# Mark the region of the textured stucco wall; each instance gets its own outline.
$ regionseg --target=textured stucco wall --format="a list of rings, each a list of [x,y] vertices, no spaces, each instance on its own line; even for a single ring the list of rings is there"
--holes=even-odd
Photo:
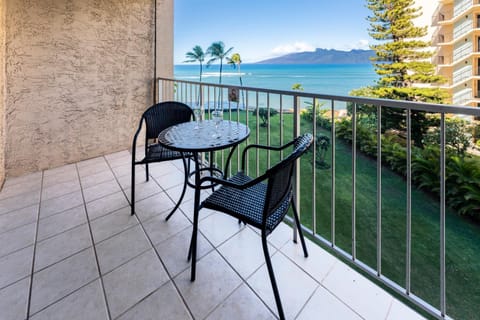
[[[130,147],[132,135],[142,111],[152,103],[154,8],[154,0],[7,0],[6,41],[6,77],[7,85],[6,108],[6,176],[12,176],[86,159]],[[159,9],[173,7],[172,0],[157,0],[163,3]]]
[[[4,135],[5,123],[5,96],[4,92],[5,86],[4,87],[5,81],[5,20],[5,0],[0,0],[0,188],[1,188],[5,179],[5,139]]]

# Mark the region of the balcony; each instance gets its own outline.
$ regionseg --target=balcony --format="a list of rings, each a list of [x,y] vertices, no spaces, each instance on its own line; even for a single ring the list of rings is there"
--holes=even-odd
[[[191,231],[193,192],[188,192],[181,209],[167,222],[163,219],[181,190],[183,175],[181,162],[155,164],[150,168],[151,178],[149,182],[144,181],[145,169],[138,168],[137,216],[130,216],[129,203],[131,153],[123,151],[68,165],[7,180],[0,194],[0,305],[3,319],[148,319],[276,319],[276,308],[257,232],[240,224],[234,219],[212,212],[201,212],[197,277],[195,282],[190,282],[189,264],[186,258]],[[270,239],[272,257],[287,318],[303,319],[339,317],[345,319],[422,319],[414,311],[340,260],[312,242],[307,242],[310,257],[304,259],[301,247],[292,242],[292,229],[285,223],[277,229]]]
[[[238,257],[258,249],[256,232],[212,211],[202,215],[199,268],[196,282],[188,281],[189,265],[185,258],[191,233],[192,197],[190,192],[180,210],[168,223],[163,219],[179,193],[182,181],[181,166],[177,163],[162,164],[151,168],[151,182],[144,182],[144,169],[137,171],[138,182],[137,216],[128,216],[130,165],[131,156],[127,150],[91,159],[7,180],[0,194],[0,241],[7,244],[0,253],[0,267],[3,275],[0,290],[0,303],[3,309],[22,318],[63,317],[76,300],[76,312],[98,314],[107,319],[141,318],[162,312],[182,318],[222,318],[234,309],[239,319],[260,316],[274,319],[276,312],[260,253],[244,261]],[[288,318],[308,319],[318,315],[342,314],[347,318],[422,318],[406,305],[406,301],[423,309],[433,317],[446,318],[440,309],[456,312],[465,305],[476,305],[474,295],[467,299],[451,291],[446,281],[457,273],[472,276],[478,272],[466,270],[462,259],[452,266],[452,245],[448,242],[458,225],[451,225],[451,212],[446,203],[447,182],[440,172],[440,199],[430,199],[429,214],[417,198],[419,192],[412,184],[412,160],[406,155],[406,180],[393,177],[381,160],[384,134],[377,130],[377,161],[368,160],[360,143],[360,123],[354,122],[351,128],[351,147],[330,134],[332,146],[328,169],[312,170],[308,164],[317,162],[319,155],[315,152],[306,157],[296,177],[296,195],[304,228],[311,240],[308,244],[311,254],[307,259],[302,257],[300,248],[292,243],[293,230],[285,223],[271,239],[274,265]],[[420,111],[442,115],[439,128],[446,132],[445,114],[480,116],[480,109],[316,94],[243,87],[239,93],[245,104],[228,101],[228,91],[232,86],[207,84],[163,78],[158,81],[158,100],[171,99],[191,103],[200,97],[207,111],[217,104],[223,105],[228,119],[245,121],[252,129],[250,143],[277,143],[306,130],[327,135],[329,131],[299,118],[308,105],[325,110],[333,131],[348,105],[360,120],[364,111],[373,107],[378,118],[390,108],[406,110],[407,131],[403,137],[408,151],[412,149],[413,112]],[[441,218],[428,227],[433,234],[421,242],[422,246],[444,248],[434,255],[429,248],[420,256],[411,249],[419,245],[416,227],[432,223],[416,216],[426,214]],[[255,154],[250,162],[249,170],[253,175],[270,163],[270,157]],[[258,119],[259,108],[279,108],[278,118],[270,118],[264,127]],[[382,233],[384,226],[395,224],[394,216],[401,216],[407,233]],[[439,276],[418,271],[419,265],[412,261],[424,258],[423,264],[439,265]],[[400,203],[383,193],[393,185],[402,185]],[[418,284],[425,282],[434,284],[425,296]],[[225,155],[221,152],[215,156],[218,166],[224,167]],[[440,165],[445,167],[446,149],[440,148]],[[385,259],[394,256],[395,268]],[[366,173],[365,166],[373,168],[373,173]],[[234,156],[232,168],[239,166]],[[377,281],[389,290],[378,288]],[[454,281],[461,283],[466,280],[462,277]]]
[[[250,142],[275,144],[305,131],[330,135],[332,145],[325,157],[331,168],[316,170],[314,164],[322,157],[314,151],[301,162],[303,166],[296,176],[296,190],[305,231],[309,234],[310,258],[303,259],[291,241],[292,233],[287,221],[270,240],[281,294],[288,318],[309,319],[319,316],[360,319],[415,319],[420,317],[413,309],[434,318],[475,318],[479,295],[469,293],[480,271],[475,259],[478,228],[452,217],[445,195],[449,185],[441,171],[445,166],[445,141],[440,141],[439,158],[428,165],[438,164],[439,196],[417,201],[418,192],[412,184],[411,135],[416,111],[440,115],[440,132],[448,129],[444,118],[451,114],[480,117],[480,109],[248,88],[241,88],[241,105],[228,102],[226,87],[171,80],[171,1],[160,1],[155,22],[151,4],[110,1],[87,8],[92,3],[78,1],[75,6],[58,7],[58,3],[50,3],[53,9],[47,14],[42,2],[11,1],[8,6],[0,7],[6,18],[0,25],[6,30],[3,45],[6,71],[0,78],[4,91],[0,105],[0,180],[8,176],[0,194],[0,315],[9,318],[32,319],[69,318],[140,319],[149,317],[210,319],[227,318],[276,318],[276,311],[264,267],[257,254],[251,260],[234,258],[234,254],[256,251],[258,236],[254,231],[210,212],[202,215],[200,252],[197,281],[190,284],[186,275],[189,266],[185,260],[191,225],[191,195],[169,223],[163,222],[164,214],[178,194],[182,170],[175,164],[155,166],[150,183],[138,181],[138,216],[127,215],[129,182],[129,145],[140,114],[154,100],[174,99],[192,104],[200,90],[207,108],[220,102],[228,110],[227,117],[243,120],[253,128]],[[352,144],[343,143],[335,138],[336,121],[346,115],[347,106],[359,120],[368,108],[384,121],[390,109],[402,110],[408,131],[391,133],[404,144],[406,178],[390,175],[382,163],[382,120],[369,129],[375,134],[377,161],[363,155],[358,123],[354,120],[350,128]],[[258,120],[260,107],[281,111],[264,126]],[[252,173],[265,168],[271,158],[256,155],[251,159]],[[306,126],[300,118],[309,103],[314,109],[312,122]],[[316,125],[316,109],[327,117],[328,130]],[[396,232],[388,232],[383,228],[397,224]],[[222,166],[224,159],[220,153],[217,158]],[[428,273],[418,266],[432,267]],[[444,63],[452,64],[451,57],[446,57]],[[157,82],[158,74],[168,77]]]
[[[225,117],[247,123],[253,132],[250,143],[275,143],[284,136],[296,135],[305,131],[313,132],[315,136],[323,135],[331,139],[331,148],[326,153],[327,167],[314,170],[307,163],[320,163],[322,155],[314,153],[304,159],[303,165],[297,176],[297,197],[305,230],[321,245],[326,245],[355,265],[400,294],[406,294],[410,301],[439,317],[442,306],[436,299],[444,294],[443,307],[450,310],[449,316],[457,314],[459,306],[447,288],[446,283],[426,271],[418,271],[423,268],[417,263],[410,265],[417,254],[409,249],[412,237],[423,243],[430,241],[435,248],[444,246],[439,222],[435,219],[429,229],[433,238],[421,240],[407,232],[406,238],[403,232],[394,236],[397,231],[384,231],[389,237],[383,238],[382,225],[403,225],[407,230],[416,226],[408,217],[425,214],[429,210],[431,215],[437,217],[439,212],[448,212],[446,198],[440,194],[438,199],[424,199],[435,207],[421,210],[420,202],[412,203],[412,192],[416,192],[412,170],[415,160],[409,158],[407,150],[411,150],[410,157],[415,153],[413,132],[416,120],[408,119],[414,112],[425,112],[427,117],[436,116],[440,119],[437,130],[442,131],[451,130],[446,118],[453,114],[459,117],[480,115],[479,109],[437,105],[419,104],[397,101],[380,100],[241,87],[241,101],[246,101],[247,109],[240,103],[228,101],[228,89],[239,87],[225,85],[203,84],[181,80],[161,79],[159,84],[160,100],[167,97],[187,103],[192,103],[201,97],[207,112],[220,103],[227,112]],[[383,154],[390,148],[388,143],[382,144],[387,135],[381,129],[389,120],[393,108],[399,111],[412,130],[393,134],[402,146],[403,154],[401,179],[394,182],[386,178],[390,171],[382,160],[390,156]],[[261,125],[256,114],[261,108],[276,109],[280,114]],[[250,160],[253,166],[249,172],[254,172],[270,161],[269,156],[258,155]],[[352,119],[359,119],[354,123],[349,123],[343,137],[348,136],[349,143],[345,144],[338,131],[345,129],[345,108],[350,109]],[[436,261],[434,265],[440,262],[443,255],[453,249],[453,242],[446,241],[445,245],[451,248],[439,255],[430,251],[427,255],[433,254],[426,264]],[[425,282],[428,277],[427,282],[435,283],[428,293],[419,291],[416,281]],[[365,130],[365,115],[373,113],[378,118]],[[436,157],[431,161],[446,161],[446,148],[440,148]],[[454,186],[441,180],[431,188],[448,190]],[[397,185],[393,194],[384,193],[384,178],[387,185]],[[439,273],[450,279],[456,278],[451,272],[444,269]],[[434,177],[442,177],[441,169],[435,165]],[[400,220],[387,222],[393,213]],[[317,115],[304,118],[306,110]],[[366,141],[374,140],[373,144],[364,145]],[[366,138],[366,130],[372,135]],[[395,265],[395,271],[391,270],[391,264]],[[225,159],[222,154],[217,159]],[[381,249],[387,247],[394,251]],[[445,187],[437,187],[443,183]]]

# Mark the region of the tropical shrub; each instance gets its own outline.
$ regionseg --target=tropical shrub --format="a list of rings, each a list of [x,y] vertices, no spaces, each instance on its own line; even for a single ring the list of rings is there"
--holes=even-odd
[[[449,201],[449,205],[457,209],[460,214],[470,216],[480,221],[480,163],[479,158],[463,157],[454,156],[450,158],[446,167],[446,196]]]
[[[258,115],[262,121],[263,122],[259,125],[266,128],[268,125],[269,116],[270,117],[272,117],[278,114],[278,110],[271,108],[266,108],[262,107],[258,109]],[[257,111],[255,109],[253,112],[252,110],[252,115],[255,116],[257,115]]]
[[[328,136],[321,134],[317,134],[316,139],[316,164],[317,168],[322,169],[329,169],[330,165],[325,160],[327,152],[330,147],[331,144],[330,139]]]
[[[463,157],[468,148],[471,146],[472,135],[469,131],[468,122],[462,119],[451,117],[453,118],[446,118],[445,123],[445,140],[447,151],[459,156]],[[440,141],[440,121],[438,116],[434,122],[435,126],[430,128],[428,132],[423,137],[425,145],[439,145]]]
[[[332,126],[331,124],[331,120],[328,116],[328,114],[329,110],[323,109],[320,108],[323,106],[323,103],[316,103],[315,108],[315,120],[316,124],[318,127],[323,128],[327,130],[330,130]],[[313,113],[314,113],[313,103],[305,102],[306,108],[302,109],[301,114],[302,119],[303,119],[311,123],[313,122],[314,117]]]
[[[456,119],[448,119],[446,137],[447,141],[445,182],[446,186],[446,199],[447,205],[456,210],[460,215],[466,215],[480,222],[480,159],[466,154],[465,145],[470,145],[466,141],[469,136],[465,123]],[[440,196],[440,145],[431,141],[422,148],[412,146],[411,152],[412,170],[412,181],[414,185],[436,197]],[[393,171],[405,177],[407,173],[407,151],[404,138],[397,132],[391,132],[387,131],[381,135],[382,151],[382,162]],[[357,118],[357,146],[362,153],[373,158],[377,157],[377,141],[376,128],[367,121]],[[352,126],[351,117],[345,117],[336,122],[336,137],[352,144]],[[430,139],[434,139],[435,132],[430,132]]]

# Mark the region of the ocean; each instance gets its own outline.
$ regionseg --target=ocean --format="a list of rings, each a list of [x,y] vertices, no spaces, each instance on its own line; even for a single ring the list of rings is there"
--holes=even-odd
[[[306,93],[313,93],[333,95],[348,95],[351,90],[374,84],[378,77],[371,64],[333,65],[323,65],[319,64],[313,65],[257,64],[241,64],[240,73],[244,86],[262,88],[284,90],[291,90],[294,84],[300,84]],[[186,65],[175,65],[174,70],[175,79],[195,81],[199,80],[199,63],[193,63]],[[239,85],[239,72],[230,65],[224,64],[222,74],[222,84]],[[202,80],[203,82],[218,83],[219,79],[219,65],[213,65],[207,68],[204,65]]]

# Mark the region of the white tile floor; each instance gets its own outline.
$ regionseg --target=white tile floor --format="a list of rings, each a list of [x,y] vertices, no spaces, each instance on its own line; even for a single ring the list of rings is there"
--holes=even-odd
[[[144,168],[138,168],[136,216],[130,216],[130,154],[125,151],[61,167],[7,180],[0,196],[0,319],[238,319],[276,319],[276,308],[262,253],[259,235],[253,229],[238,224],[235,219],[207,210],[201,212],[197,277],[195,283],[190,281],[190,266],[186,259],[191,232],[193,191],[189,190],[181,207],[167,223],[163,220],[181,191],[182,176],[180,163],[169,162],[152,165],[150,182],[144,182]],[[309,257],[304,259],[300,245],[291,242],[292,230],[286,225],[281,225],[270,237],[271,255],[287,319],[421,319],[419,315],[346,265],[308,240]]]

